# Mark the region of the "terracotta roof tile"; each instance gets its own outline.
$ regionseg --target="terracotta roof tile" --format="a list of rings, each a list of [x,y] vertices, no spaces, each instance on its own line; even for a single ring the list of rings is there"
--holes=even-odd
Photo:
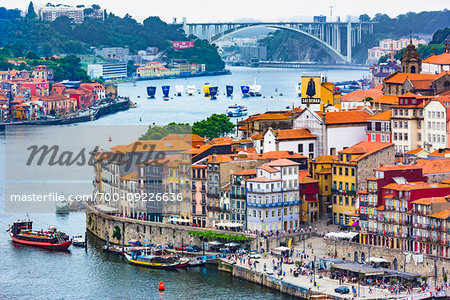
[[[429,217],[441,219],[446,219],[450,217],[450,211],[449,209],[445,209],[443,210],[438,212],[427,216],[429,216]]]
[[[376,87],[372,89],[364,90],[360,90],[354,91],[342,96],[341,99],[342,102],[359,102],[367,98],[368,97],[370,97],[374,99],[383,95],[382,88],[382,84],[381,84]]]
[[[356,162],[378,151],[389,147],[395,144],[391,143],[385,142],[376,142],[362,141],[350,147],[340,151],[337,153],[347,154],[360,155],[353,159],[351,160],[355,162]]]
[[[313,135],[312,135],[310,131],[307,129],[303,128],[301,129],[293,129],[279,130],[275,131],[278,140],[301,139],[314,139],[317,137]]]
[[[396,95],[383,95],[377,98],[370,102],[374,103],[397,105],[399,101],[399,97]]]
[[[428,205],[440,203],[448,203],[448,201],[443,197],[433,197],[429,198],[423,198],[416,200],[411,203],[415,204]]]
[[[386,121],[390,121],[392,116],[392,110],[388,110],[386,111],[381,113],[374,116],[368,118],[367,120],[373,120]]]
[[[417,166],[423,169],[423,174],[427,175],[428,174],[435,174],[450,173],[450,158],[444,158],[440,159],[434,159],[428,160],[422,159],[418,159],[416,166]]]
[[[256,175],[256,169],[247,169],[249,170],[244,170],[237,172],[234,173],[234,175],[244,176],[249,175]]]
[[[268,151],[270,152],[263,153],[261,156],[262,159],[273,159],[271,160],[278,159],[284,159],[282,158],[290,159],[288,158],[294,159],[303,158],[307,158],[307,157],[301,154],[291,151]]]
[[[263,165],[259,167],[256,169],[261,169],[269,173],[275,173],[280,172],[279,170],[272,167],[265,165]]]
[[[402,84],[408,79],[412,81],[421,80],[432,81],[439,77],[437,76],[439,75],[432,74],[428,74],[408,73],[403,73],[400,72],[392,74],[392,76],[386,78],[385,81],[387,83],[393,83]]]
[[[443,53],[438,55],[434,54],[428,57],[421,62],[423,63],[427,63],[441,65],[450,65],[450,53],[445,52]]]
[[[325,123],[328,125],[340,124],[361,123],[365,123],[366,121],[371,115],[365,111],[357,110],[353,110],[351,111],[345,111],[329,112],[325,114]]]
[[[398,191],[406,191],[415,190],[426,189],[445,188],[449,188],[449,186],[445,184],[432,183],[422,182],[409,182],[411,183],[403,184],[391,183],[383,187],[385,189],[390,189]]]
[[[272,166],[270,167],[277,166],[295,166],[300,164],[296,162],[288,159],[283,159],[285,158],[281,159],[280,159],[272,161],[266,164],[268,166]]]

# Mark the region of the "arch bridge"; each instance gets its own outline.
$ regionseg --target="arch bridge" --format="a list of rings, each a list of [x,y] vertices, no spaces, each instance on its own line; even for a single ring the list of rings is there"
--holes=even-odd
[[[258,28],[263,27],[294,32],[308,37],[318,42],[326,51],[339,60],[345,61],[351,64],[352,60],[352,48],[361,43],[363,35],[373,33],[373,26],[374,22],[353,22],[349,20],[346,22],[282,22],[244,22],[195,23],[188,23],[184,17],[182,24],[174,24],[182,27],[187,35],[193,35],[211,42],[216,42],[225,37],[234,33],[252,28]]]

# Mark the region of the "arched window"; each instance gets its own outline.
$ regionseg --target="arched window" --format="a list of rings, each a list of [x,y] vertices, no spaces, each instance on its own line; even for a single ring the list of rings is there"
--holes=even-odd
[[[355,250],[354,255],[354,262],[358,262],[358,254]]]
[[[394,259],[393,264],[394,271],[395,270],[397,270],[398,266],[398,264],[397,259]]]
[[[365,260],[365,254],[363,251],[361,254],[361,262],[364,262]]]
[[[417,67],[413,66],[411,68],[411,73],[416,73],[416,68]]]

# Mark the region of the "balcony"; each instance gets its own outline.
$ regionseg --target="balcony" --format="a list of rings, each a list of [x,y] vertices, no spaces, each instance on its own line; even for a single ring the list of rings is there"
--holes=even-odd
[[[336,189],[332,188],[332,193],[338,194],[349,195],[356,195],[356,191],[354,190],[344,190]]]
[[[246,199],[246,195],[243,195],[231,194],[231,198],[234,199]]]
[[[281,202],[265,204],[253,203],[247,203],[247,207],[254,207],[263,208],[278,207],[294,205],[300,205],[301,203],[301,201],[292,201],[290,202]]]

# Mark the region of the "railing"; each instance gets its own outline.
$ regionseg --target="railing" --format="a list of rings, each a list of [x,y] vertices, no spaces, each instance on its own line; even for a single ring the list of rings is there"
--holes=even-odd
[[[301,204],[301,203],[300,199],[299,201],[283,202],[273,203],[265,204],[251,203],[247,203],[247,207],[257,207],[262,208],[277,207],[294,205],[298,205]]]
[[[355,190],[351,190],[337,189],[332,188],[332,190],[331,188],[332,193],[336,193],[346,195],[356,195],[356,191]]]

